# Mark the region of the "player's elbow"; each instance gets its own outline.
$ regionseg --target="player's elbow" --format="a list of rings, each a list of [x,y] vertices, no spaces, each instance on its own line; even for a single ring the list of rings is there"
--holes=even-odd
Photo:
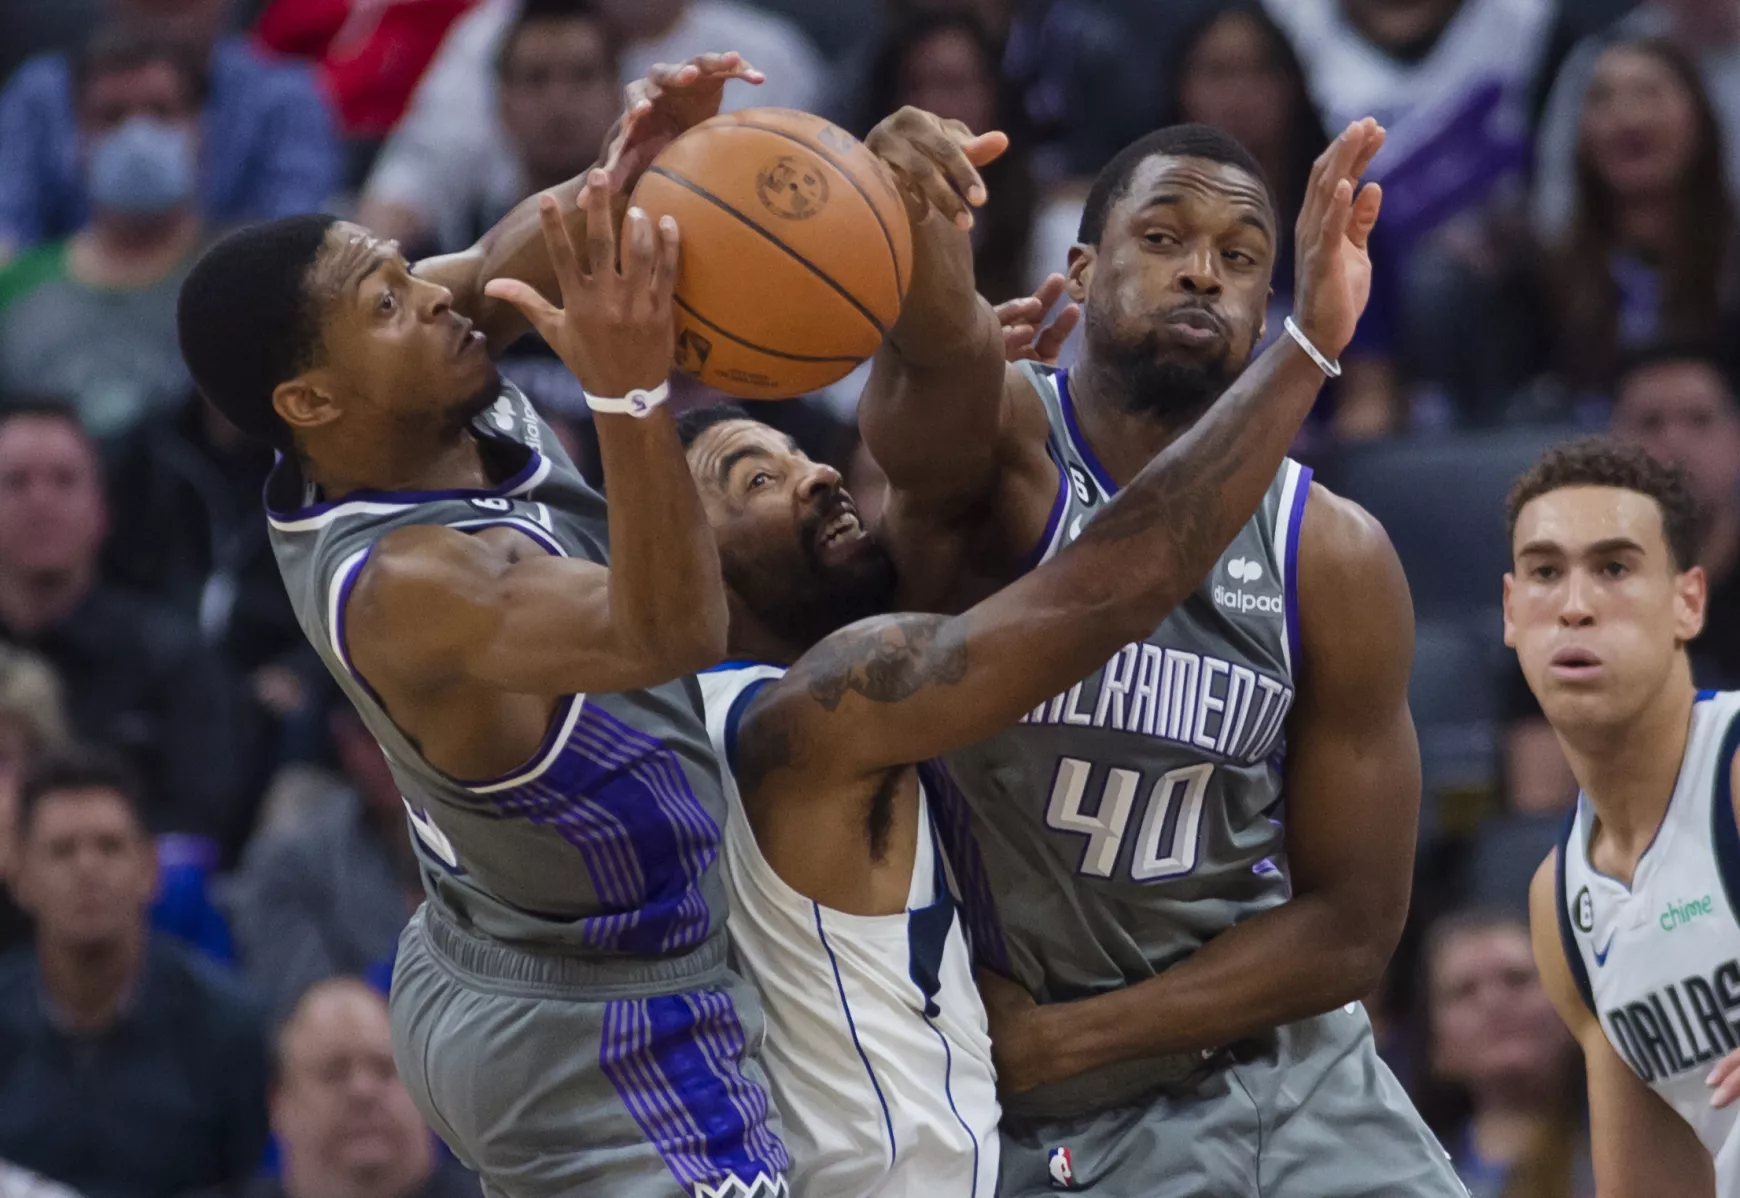
[[[1406,901],[1397,905],[1397,911],[1363,911],[1357,916],[1338,915],[1334,920],[1333,949],[1329,956],[1336,962],[1337,994],[1334,1000],[1338,1004],[1365,998],[1377,988],[1399,942],[1405,917]]]

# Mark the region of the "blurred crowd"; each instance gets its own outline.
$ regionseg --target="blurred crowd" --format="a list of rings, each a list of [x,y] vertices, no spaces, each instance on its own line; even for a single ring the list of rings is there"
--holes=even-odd
[[[1709,627],[1693,650],[1700,686],[1740,688],[1740,254],[1740,0],[335,0],[6,0],[0,13],[0,891],[0,1194],[140,1198],[233,1193],[301,1198],[426,1198],[477,1191],[420,1123],[392,1067],[382,994],[398,932],[420,896],[398,796],[379,750],[305,644],[273,564],[258,498],[270,457],[196,399],[176,347],[173,300],[201,246],[235,224],[316,208],[351,215],[421,256],[464,248],[520,199],[592,163],[619,111],[623,85],[655,62],[733,48],[768,75],[764,87],[731,86],[727,108],[773,104],[820,112],[859,134],[905,103],[1011,137],[973,232],[979,287],[994,302],[1027,294],[1064,265],[1091,177],[1122,144],[1161,124],[1199,120],[1237,136],[1266,168],[1289,226],[1325,131],[1370,113],[1390,130],[1372,173],[1386,188],[1371,309],[1295,452],[1385,522],[1408,571],[1420,620],[1412,696],[1427,778],[1409,935],[1370,1007],[1387,1054],[1478,1198],[1579,1198],[1591,1192],[1578,1054],[1540,989],[1525,928],[1526,885],[1575,799],[1576,785],[1498,633],[1504,489],[1543,445],[1602,427],[1688,469],[1702,510],[1701,560],[1712,581]],[[869,494],[876,473],[855,436],[856,378],[764,414]],[[503,362],[596,482],[596,451],[577,383],[532,335]],[[1272,333],[1291,304],[1290,245],[1275,273]]]

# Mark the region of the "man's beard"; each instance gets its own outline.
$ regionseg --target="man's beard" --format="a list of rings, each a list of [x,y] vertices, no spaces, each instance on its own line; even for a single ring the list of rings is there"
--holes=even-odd
[[[456,434],[469,428],[476,419],[492,408],[502,393],[502,379],[498,372],[492,369],[489,380],[444,415],[448,432]]]
[[[831,567],[821,561],[814,534],[828,512],[805,520],[798,530],[803,566],[796,569],[785,554],[749,561],[725,559],[721,562],[725,583],[768,630],[790,645],[805,650],[841,628],[862,619],[887,612],[892,606],[896,582],[893,562],[879,546],[873,546],[850,564]]]
[[[1094,338],[1094,350],[1107,374],[1118,379],[1121,401],[1128,410],[1155,416],[1176,429],[1187,427],[1201,417],[1241,374],[1245,364],[1234,362],[1230,352],[1213,361],[1185,359],[1168,347],[1157,330],[1150,329],[1134,342],[1119,342],[1110,337]]]

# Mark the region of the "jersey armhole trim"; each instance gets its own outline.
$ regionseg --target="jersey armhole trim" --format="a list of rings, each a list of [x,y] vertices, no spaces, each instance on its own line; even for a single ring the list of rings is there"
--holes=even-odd
[[[1736,821],[1733,799],[1733,772],[1736,756],[1740,751],[1740,715],[1731,718],[1722,740],[1716,763],[1717,776],[1714,780],[1712,811],[1713,848],[1719,876],[1731,910],[1740,918],[1740,825]]]
[[[761,678],[746,684],[732,701],[727,711],[723,727],[723,739],[727,767],[735,778],[738,762],[738,733],[742,718],[757,695],[773,679]]]
[[[1017,566],[1017,575],[1025,575],[1047,561],[1057,549],[1071,486],[1068,470],[1048,436],[1046,446],[1047,452],[1058,472],[1058,484],[1052,507],[1043,531],[1037,541]]]
[[[1283,654],[1290,674],[1296,679],[1301,671],[1302,649],[1300,642],[1297,557],[1304,510],[1310,494],[1313,472],[1310,467],[1289,461],[1290,476],[1284,486],[1278,513],[1279,521],[1276,533],[1276,547],[1281,556],[1284,599],[1284,619]]]
[[[1562,948],[1575,984],[1585,1004],[1593,1015],[1596,1008],[1586,964],[1575,938],[1570,915],[1566,863],[1571,850],[1578,809],[1575,805],[1568,816],[1555,855],[1555,904]]]
[[[1073,402],[1068,389],[1068,370],[1058,370],[1055,376],[1059,405],[1065,427],[1067,439],[1098,484],[1107,502],[1118,495],[1119,488],[1099,461],[1080,430],[1076,417]]]
[[[346,620],[348,602],[363,569],[372,554],[376,544],[372,543],[342,560],[329,585],[328,629],[333,651],[346,670],[373,702],[385,713],[386,705],[374,688],[355,666],[349,653]]]

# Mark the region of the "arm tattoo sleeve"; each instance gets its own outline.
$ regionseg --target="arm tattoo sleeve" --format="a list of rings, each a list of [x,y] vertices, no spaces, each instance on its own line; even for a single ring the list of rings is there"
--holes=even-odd
[[[825,710],[835,711],[848,692],[855,692],[875,703],[898,703],[930,685],[959,683],[967,670],[967,650],[964,629],[957,619],[935,615],[903,614],[836,632],[807,654],[803,666],[809,693]]]

